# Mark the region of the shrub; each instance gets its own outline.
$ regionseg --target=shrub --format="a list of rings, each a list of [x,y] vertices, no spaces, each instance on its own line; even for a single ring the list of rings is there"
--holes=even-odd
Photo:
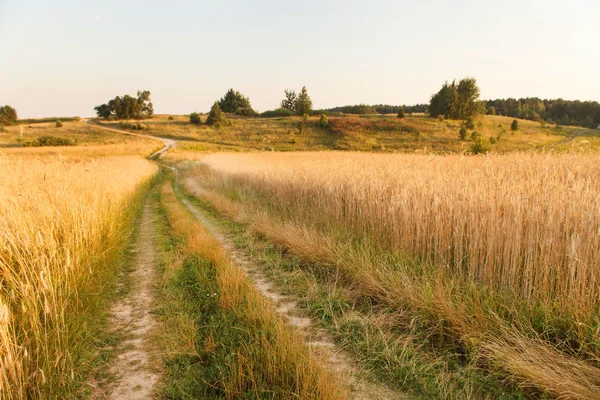
[[[60,120],[56,120],[55,125],[56,128],[60,128],[63,127],[63,122]]]
[[[496,110],[494,106],[491,106],[487,108],[486,114],[489,115],[496,115]]]
[[[189,119],[190,123],[194,125],[199,125],[202,123],[200,115],[196,112],[194,112],[190,114]]]
[[[235,113],[238,115],[248,117],[253,117],[257,115],[256,111],[254,110],[250,107],[239,107],[236,111]]]
[[[475,140],[472,146],[471,145],[471,150],[473,154],[484,154],[490,151],[491,147],[490,141],[480,136],[475,139]]]
[[[519,129],[519,124],[518,120],[514,119],[511,125],[511,130],[514,131],[520,130]]]
[[[405,112],[404,107],[400,107],[399,111],[398,112],[397,117],[401,119],[405,118]]]
[[[174,120],[174,116],[173,115],[169,115],[168,119],[169,121],[173,121]]]
[[[146,126],[138,122],[132,123],[124,121],[120,121],[119,124],[119,125],[122,129],[135,130],[142,130],[146,129]]]
[[[72,146],[76,145],[76,141],[72,139],[65,138],[61,138],[50,136],[42,136],[32,141],[23,143],[23,147],[33,147],[54,146]]]
[[[464,141],[465,140],[467,139],[467,135],[468,135],[467,129],[463,126],[462,126],[459,131],[459,135],[460,139]]]
[[[207,118],[205,123],[212,126],[219,127],[225,124],[226,122],[221,109],[218,102],[215,102],[212,107]]]
[[[491,144],[495,144],[497,142],[496,137],[491,136],[489,139],[489,141]]]
[[[465,125],[467,129],[475,129],[475,123],[472,117],[468,117],[465,122]]]
[[[263,112],[260,116],[265,118],[284,117],[293,116],[294,112],[288,109],[284,108],[279,108],[275,110],[271,110]]]
[[[443,115],[439,115],[438,117],[438,121],[443,122],[444,120],[444,119]]]
[[[328,117],[324,112],[323,114],[321,114],[319,122],[320,126],[324,128],[328,127],[329,124]]]
[[[471,140],[475,141],[481,138],[481,136],[478,131],[473,131],[471,135]]]

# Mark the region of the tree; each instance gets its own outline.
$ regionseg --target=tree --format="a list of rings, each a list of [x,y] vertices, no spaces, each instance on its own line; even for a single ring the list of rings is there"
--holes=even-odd
[[[486,113],[488,115],[496,115],[496,108],[493,106],[491,106],[487,108]]]
[[[18,118],[16,110],[12,107],[8,105],[7,105],[0,107],[0,124],[7,125],[13,124],[17,123]]]
[[[472,117],[470,116],[465,120],[464,124],[467,129],[475,129],[475,123]]]
[[[292,90],[287,89],[283,92],[285,92],[285,97],[286,98],[281,101],[281,108],[286,109],[294,113],[296,112],[296,105],[298,97],[297,93],[296,92]]]
[[[484,154],[491,150],[491,146],[490,142],[487,138],[483,138],[480,136],[475,139],[475,140],[472,146],[471,147],[471,151],[475,154]]]
[[[296,100],[295,105],[295,110],[296,114],[302,116],[305,114],[310,114],[312,110],[312,101],[309,96],[307,92],[306,86],[304,86],[301,91]]]
[[[95,107],[96,112],[98,116],[106,119],[115,118],[120,120],[123,119],[140,119],[151,118],[154,113],[153,105],[150,99],[150,91],[137,91],[137,98],[128,95],[118,96],[106,103]]]
[[[200,115],[196,112],[194,112],[190,114],[189,119],[190,123],[194,125],[199,125],[202,123]]]
[[[56,120],[55,122],[55,126],[56,128],[60,128],[63,127],[63,122],[60,120]]]
[[[321,127],[325,128],[329,125],[328,116],[324,113],[322,113],[320,117],[319,123]]]
[[[405,118],[405,112],[404,107],[400,107],[399,111],[398,112],[397,117],[401,119]]]
[[[462,141],[466,140],[467,136],[468,133],[466,128],[463,126],[462,126],[459,131],[459,136]]]
[[[228,113],[233,113],[246,116],[251,116],[255,115],[255,113],[251,106],[249,98],[241,94],[240,92],[233,89],[229,89],[225,95],[220,99],[218,103],[221,111]]]
[[[466,119],[475,116],[478,112],[477,103],[480,95],[480,91],[474,78],[464,78],[459,83],[457,89],[458,96],[457,117],[461,119]]]
[[[445,83],[437,94],[432,95],[429,107],[429,112],[432,117],[437,117],[441,115],[448,119],[466,119],[470,117],[474,117],[486,111],[482,102],[478,101],[480,93],[479,89],[474,78],[464,78],[457,85],[455,80],[451,84]]]
[[[205,123],[208,125],[215,125],[213,126],[219,127],[225,123],[225,118],[224,120],[223,114],[218,102],[215,102],[212,107],[208,116]]]
[[[511,125],[511,130],[514,131],[520,130],[519,129],[519,124],[518,120],[514,119]]]

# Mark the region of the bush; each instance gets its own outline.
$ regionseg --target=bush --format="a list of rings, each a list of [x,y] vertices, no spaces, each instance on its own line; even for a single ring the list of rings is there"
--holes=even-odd
[[[397,117],[401,119],[405,118],[405,112],[404,107],[400,107],[399,111],[398,112]]]
[[[63,127],[63,122],[60,120],[56,120],[55,125],[56,128],[60,128]]]
[[[257,115],[256,111],[254,110],[250,107],[240,107],[236,110],[235,114],[246,117],[253,117]]]
[[[471,135],[471,140],[476,141],[481,138],[481,136],[478,131],[473,131]]]
[[[467,139],[467,135],[468,135],[467,129],[463,126],[462,126],[459,131],[459,135],[460,139],[464,141],[465,140]]]
[[[475,129],[475,123],[472,117],[468,117],[465,122],[465,125],[467,129]]]
[[[490,151],[491,150],[491,146],[490,141],[480,136],[476,138],[476,139],[471,147],[471,150],[473,154],[484,154]]]
[[[215,102],[212,107],[207,118],[205,123],[212,126],[219,127],[225,124],[226,122],[221,109],[218,102]]]
[[[119,125],[122,129],[135,130],[142,130],[146,129],[146,126],[138,122],[134,123],[127,122],[123,121],[121,121],[120,120]]]
[[[264,112],[259,116],[266,118],[284,117],[293,116],[294,112],[285,108],[279,108],[275,110],[269,110]]]
[[[32,141],[23,143],[23,147],[32,147],[55,146],[72,146],[76,145],[76,141],[71,139],[65,138],[61,138],[50,136],[42,136]]]
[[[196,112],[194,112],[190,114],[189,119],[190,123],[194,125],[199,125],[202,123],[200,115]]]
[[[324,128],[328,127],[329,124],[328,117],[324,112],[323,114],[321,114],[319,122],[320,126]]]
[[[169,121],[173,121],[174,120],[174,116],[173,115],[169,115],[168,119]]]
[[[511,125],[511,130],[514,131],[520,130],[519,129],[519,124],[518,120],[514,119]]]
[[[491,144],[495,144],[497,140],[496,141],[496,137],[491,136],[489,139],[489,141]]]
[[[494,106],[491,106],[487,108],[486,114],[489,115],[496,115],[496,110]]]

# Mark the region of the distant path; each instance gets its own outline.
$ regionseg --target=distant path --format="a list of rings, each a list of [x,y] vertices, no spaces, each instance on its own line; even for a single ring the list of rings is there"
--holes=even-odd
[[[574,131],[569,135],[554,145],[558,145],[567,143],[586,132],[589,129],[578,129]]]
[[[157,323],[155,318],[151,312],[155,306],[154,286],[157,280],[157,269],[158,258],[154,243],[154,229],[155,213],[148,197],[145,202],[138,235],[134,251],[136,255],[134,269],[128,277],[132,286],[127,296],[113,305],[109,314],[109,331],[124,335],[124,339],[114,350],[117,355],[109,369],[110,375],[114,377],[114,381],[105,383],[93,397],[97,399],[120,400],[138,400],[155,398],[156,385],[161,380],[161,355],[151,342],[151,336]]]
[[[148,137],[153,138],[159,140],[163,143],[164,147],[156,152],[147,157],[149,159],[155,159],[160,157],[161,155],[177,145],[177,141],[175,140],[152,135],[142,134],[133,133],[128,131],[116,129],[104,126],[98,123],[92,122],[88,119],[82,119],[82,123],[90,124],[102,129],[109,131],[123,134],[133,136],[144,137]]]

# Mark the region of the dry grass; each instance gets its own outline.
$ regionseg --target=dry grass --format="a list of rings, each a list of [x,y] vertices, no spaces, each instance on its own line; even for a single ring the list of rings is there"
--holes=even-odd
[[[80,159],[111,156],[121,156],[134,155],[147,156],[162,147],[162,143],[156,139],[131,136],[108,131],[83,122],[65,122],[63,127],[57,129],[53,123],[44,123],[38,124],[6,127],[6,132],[0,132],[0,154],[26,156],[36,156],[59,155],[71,158],[75,157]],[[31,141],[42,136],[51,136],[70,140],[76,143],[76,146],[68,147],[21,147],[21,143]]]
[[[215,270],[218,290],[220,312],[232,314],[237,320],[242,322],[245,340],[241,347],[229,350],[237,354],[226,365],[206,366],[210,368],[218,368],[221,378],[218,385],[228,399],[237,399],[253,393],[257,396],[271,394],[275,398],[322,399],[345,399],[347,395],[337,376],[325,369],[318,360],[312,357],[301,336],[293,332],[277,314],[272,303],[265,299],[252,285],[245,276],[243,271],[230,260],[220,243],[198,221],[194,220],[178,201],[170,184],[164,184],[161,190],[161,201],[166,208],[169,224],[175,236],[187,238],[183,252],[184,256],[206,258]],[[204,343],[202,351],[210,353],[215,346],[222,346],[221,341],[225,339],[219,336],[213,337],[212,332],[207,338],[203,338]],[[194,345],[188,347],[188,353],[196,352]],[[211,279],[196,272],[198,279]],[[189,339],[181,342],[191,343]]]
[[[330,128],[320,128],[317,115],[309,118],[308,127],[300,134],[298,128],[299,117],[269,118],[243,118],[229,115],[232,125],[217,129],[206,125],[197,126],[190,124],[187,116],[177,116],[171,121],[165,116],[156,116],[152,119],[144,121],[145,130],[135,132],[175,138],[188,142],[181,146],[190,152],[268,150],[266,151],[349,150],[385,152],[413,152],[442,154],[451,153],[462,153],[470,150],[473,141],[461,141],[459,137],[460,121],[448,120],[444,121],[419,115],[409,116],[403,120],[389,115],[330,117]],[[475,130],[485,138],[501,139],[492,146],[492,151],[501,153],[518,150],[525,151],[553,148],[557,151],[579,151],[600,150],[600,135],[598,131],[567,127],[558,130],[552,125],[543,127],[537,122],[520,120],[520,130],[513,132],[509,129],[513,118],[497,116],[484,116],[476,122],[476,128],[468,131],[469,135]],[[559,146],[555,144],[565,140],[572,132],[579,132],[577,138]],[[119,123],[98,120],[103,125],[119,128]]]
[[[599,155],[516,155],[483,157],[305,153],[301,154],[219,154],[205,157],[203,161],[213,172],[204,167],[196,170],[210,189],[216,189],[234,201],[214,201],[215,195],[200,194],[227,213],[235,213],[240,204],[245,204],[253,230],[262,234],[306,260],[339,267],[362,293],[399,309],[408,305],[417,315],[436,316],[468,347],[490,362],[497,363],[521,385],[535,387],[566,398],[587,398],[597,396],[600,381],[597,333],[600,289],[598,280],[600,207],[597,197],[600,179]],[[419,266],[404,263],[399,259],[374,255],[399,253],[419,259]],[[351,237],[369,242],[369,247],[344,244],[335,237]],[[261,211],[267,203],[270,216]]]
[[[82,379],[81,372],[89,368],[91,337],[99,301],[119,261],[113,259],[116,248],[122,244],[128,235],[131,221],[132,203],[141,185],[155,174],[156,166],[139,158],[129,157],[94,160],[69,160],[63,157],[23,158],[0,156],[0,171],[11,171],[0,178],[0,398],[9,399],[73,397],[79,390],[74,383]]]

